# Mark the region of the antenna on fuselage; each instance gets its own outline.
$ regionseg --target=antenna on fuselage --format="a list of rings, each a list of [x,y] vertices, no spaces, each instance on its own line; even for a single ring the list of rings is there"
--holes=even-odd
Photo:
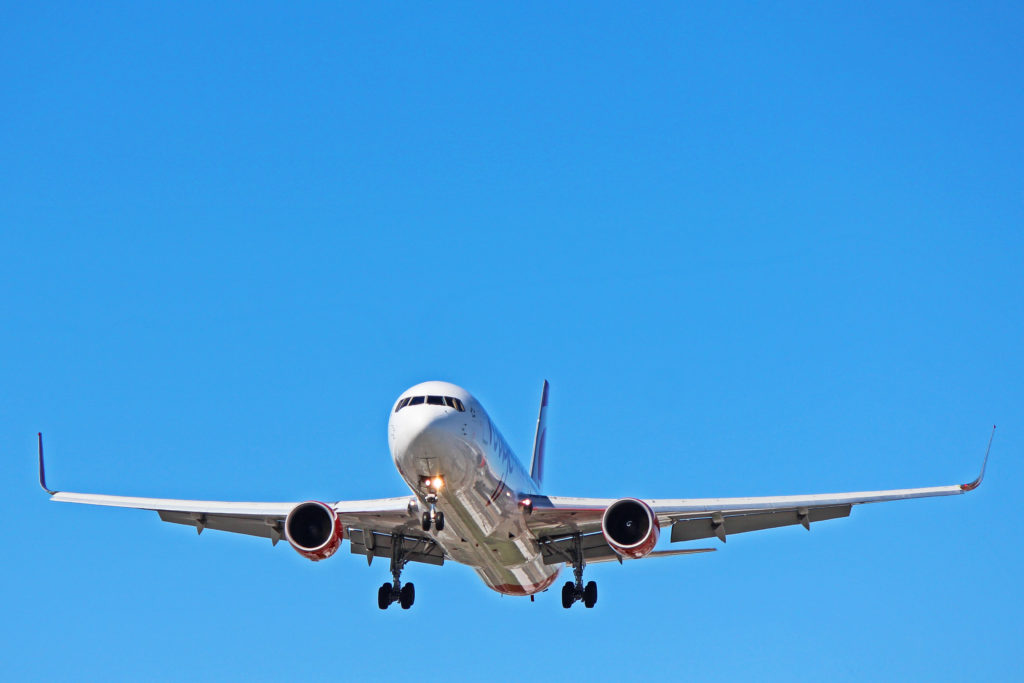
[[[546,435],[546,415],[548,403],[549,384],[546,379],[543,384],[541,402],[538,416],[530,468],[530,475],[539,487],[542,483],[543,471],[543,464]]]

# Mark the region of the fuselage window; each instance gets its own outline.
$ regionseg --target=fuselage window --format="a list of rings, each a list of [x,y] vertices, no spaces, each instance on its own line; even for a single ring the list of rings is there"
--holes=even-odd
[[[442,396],[432,395],[427,397],[427,403],[431,405],[444,405],[444,401]]]
[[[408,405],[418,405],[424,403],[424,396],[415,396],[410,399]]]

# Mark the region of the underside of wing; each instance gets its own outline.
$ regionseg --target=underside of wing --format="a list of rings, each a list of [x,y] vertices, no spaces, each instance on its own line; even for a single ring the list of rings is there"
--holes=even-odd
[[[396,553],[406,561],[438,565],[443,565],[445,560],[444,551],[434,540],[426,535],[394,530],[381,531],[368,528],[362,529],[347,529],[351,553],[365,556],[370,564],[374,557],[393,558]]]
[[[565,563],[573,564],[578,553],[589,564],[616,561],[621,562],[634,558],[624,557],[611,548],[601,531],[579,535],[547,536],[540,538],[539,545],[544,563],[549,565]],[[650,552],[643,557],[664,557],[713,552],[715,548],[685,548]]]
[[[850,514],[853,505],[915,498],[963,494],[967,490],[961,484],[955,486],[817,495],[745,498],[683,499],[648,499],[643,501],[657,518],[659,527],[672,526],[671,541],[675,542],[717,537],[724,542],[727,535],[800,524],[807,528],[811,523],[844,517]],[[593,534],[601,531],[604,512],[616,499],[565,498],[552,496],[534,500],[534,507],[528,525],[539,537],[558,537],[576,534]]]
[[[193,526],[201,533],[206,528],[269,538],[275,543],[284,537],[284,523],[289,513],[304,501],[288,502],[238,502],[152,498],[55,491],[50,495],[53,501],[157,511],[162,521]],[[398,531],[414,526],[408,508],[410,500],[408,496],[372,500],[342,501],[327,505],[335,511],[344,528],[371,528]]]
[[[296,550],[310,559],[323,559],[334,552],[344,538],[349,538],[351,553],[366,555],[369,561],[376,556],[391,556],[396,553],[406,561],[443,564],[445,554],[428,535],[422,534],[414,507],[416,502],[408,496],[327,503],[312,501],[278,502],[242,502],[154,498],[57,491],[47,487],[40,434],[39,439],[39,484],[53,501],[156,511],[162,521],[194,527],[198,533],[211,529],[267,538],[275,545],[283,538],[289,538]],[[308,546],[288,534],[289,514],[305,507],[307,518],[295,528],[312,525],[315,529]]]
[[[370,564],[375,557],[391,558],[400,556],[404,561],[443,565],[445,558],[444,550],[428,535],[423,533],[416,510],[416,501],[409,496],[375,501],[338,502],[335,507],[345,527],[345,536],[349,539],[350,553],[364,555]],[[369,506],[362,503],[374,503]]]
[[[729,535],[799,524],[809,529],[811,523],[849,516],[854,505],[939,496],[958,495],[976,489],[983,480],[991,443],[991,436],[981,471],[976,479],[966,484],[930,487],[822,494],[755,497],[688,499],[648,499],[636,502],[647,508],[659,527],[672,527],[670,541],[679,542],[715,537],[724,542]],[[529,527],[548,547],[552,559],[569,551],[562,541],[578,536],[586,540],[580,549],[584,557],[600,561],[611,548],[601,546],[601,534],[605,512],[621,499],[538,496],[531,499]]]
[[[283,536],[283,523],[288,514],[298,503],[294,502],[239,502],[192,500],[137,497],[55,491],[50,495],[53,501],[113,507],[139,509],[156,511],[163,521],[193,526],[200,533],[206,528],[269,538],[276,544]]]
[[[286,536],[285,523],[289,513],[304,502],[231,502],[131,497],[63,492],[53,492],[51,499],[56,501],[157,511],[161,520],[194,527],[198,533],[210,529],[267,538],[275,545]],[[336,513],[353,554],[365,555],[371,562],[373,557],[391,557],[396,549],[404,561],[441,565],[445,558],[443,551],[428,535],[420,533],[419,524],[409,512],[410,497],[355,501],[342,501],[329,505]]]

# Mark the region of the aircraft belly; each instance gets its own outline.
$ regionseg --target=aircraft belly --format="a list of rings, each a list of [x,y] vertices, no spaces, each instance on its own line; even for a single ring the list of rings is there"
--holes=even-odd
[[[440,496],[436,507],[445,514],[445,530],[436,537],[449,557],[456,561],[474,568],[488,587],[502,593],[513,595],[528,595],[544,590],[552,584],[561,567],[544,564],[535,538],[527,527],[516,496],[501,490],[502,482],[489,475],[485,467],[469,485],[457,490],[449,490]]]
[[[431,534],[450,559],[474,568],[487,585],[498,592],[514,595],[529,595],[549,588],[562,566],[544,564],[537,541],[526,525],[520,499],[536,492],[536,484],[522,468],[508,444],[484,412],[469,404],[469,414],[449,411],[431,413],[402,410],[403,429],[396,428],[391,435],[392,456],[399,471],[419,500],[421,510],[429,509],[428,492],[423,486],[424,478],[441,477],[445,484],[436,493],[435,508],[445,516],[444,530]]]

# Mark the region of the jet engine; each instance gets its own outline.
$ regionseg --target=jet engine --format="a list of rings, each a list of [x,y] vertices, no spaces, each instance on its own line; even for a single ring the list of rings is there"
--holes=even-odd
[[[639,559],[647,555],[654,549],[660,534],[660,528],[653,510],[644,502],[630,497],[613,502],[605,511],[602,520],[602,530],[605,540],[616,553],[626,558]]]
[[[333,555],[339,549],[343,536],[343,531],[340,519],[332,507],[319,501],[309,501],[296,505],[289,513],[285,521],[285,534],[288,541],[299,554],[313,561],[323,560]]]

